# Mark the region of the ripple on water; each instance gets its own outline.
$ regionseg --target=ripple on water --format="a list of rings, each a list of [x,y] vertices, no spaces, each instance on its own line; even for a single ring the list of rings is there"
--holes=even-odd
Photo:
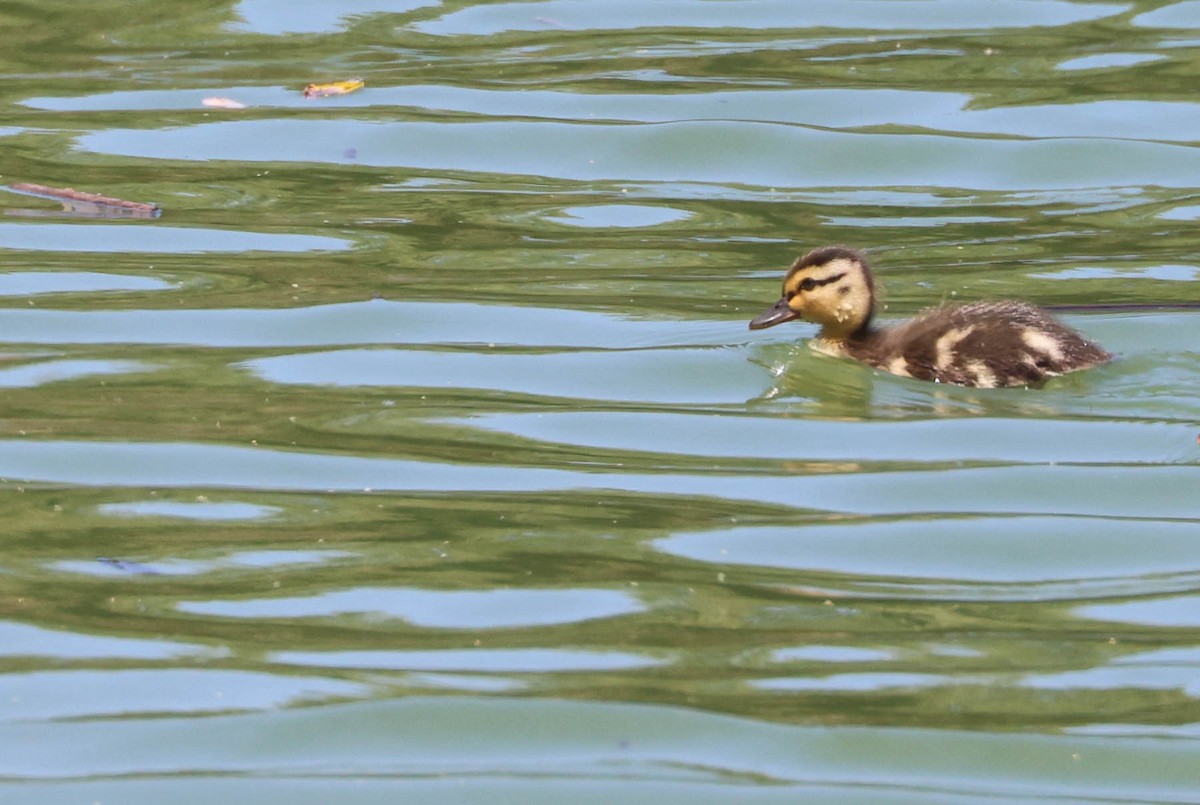
[[[1140,521],[1086,517],[958,517],[934,519],[917,518],[902,520],[876,518],[790,527],[754,527],[672,535],[653,542],[657,549],[673,555],[724,566],[745,565],[840,574],[849,578],[891,580],[899,586],[917,580],[1012,584],[1096,580],[1135,580],[1142,576],[1200,574],[1200,560],[1194,545],[1196,526],[1188,522]]]
[[[57,660],[110,660],[114,659],[164,661],[179,658],[214,659],[229,656],[228,650],[161,639],[143,639],[83,634],[62,630],[47,629],[24,624],[0,621],[0,657],[45,657]]]
[[[533,414],[486,414],[451,422],[540,441],[625,451],[641,451],[719,457],[752,457],[788,461],[814,460],[880,462],[903,462],[914,465],[942,462],[1088,463],[1160,463],[1191,443],[1195,428],[1185,424],[1053,419],[1014,419],[995,417],[848,422],[775,415],[717,417],[710,414],[618,412],[548,412]]]
[[[0,296],[19,296],[58,293],[86,293],[132,291],[153,291],[175,289],[177,284],[155,277],[91,272],[52,272],[48,271],[22,272],[0,272]]]
[[[650,321],[586,311],[464,303],[433,303],[372,301],[278,309],[102,310],[0,309],[0,342],[46,344],[184,344],[198,346],[345,346],[357,344],[465,344],[482,351],[482,345],[545,347],[626,347],[679,342],[681,328],[691,344],[726,344],[735,328],[740,338],[745,333],[742,323],[710,324],[701,327],[682,327],[678,321]]]
[[[1123,68],[1145,63],[1163,60],[1165,56],[1161,54],[1141,53],[1106,53],[1074,58],[1066,60],[1058,64],[1058,70],[1091,70]]]
[[[341,550],[263,550],[239,552],[212,559],[195,559],[169,558],[136,562],[129,560],[102,557],[93,561],[65,560],[52,564],[55,571],[97,576],[187,576],[254,569],[281,569],[326,564],[358,555],[352,552]]]
[[[1196,787],[1196,622],[1200,368],[1195,313],[1070,315],[1122,359],[1033,391],[947,390],[813,354],[810,324],[750,334],[745,321],[776,297],[783,266],[809,244],[848,240],[879,255],[895,314],[951,296],[1018,295],[1053,304],[1189,300],[1195,296],[1199,105],[1193,101],[1198,3],[1100,0],[496,0],[241,0],[234,4],[159,3],[123,17],[104,4],[75,4],[75,14],[17,14],[20,46],[0,49],[7,87],[0,165],[26,177],[163,204],[160,220],[62,218],[51,201],[2,194],[0,348],[0,508],[5,524],[0,573],[0,775],[22,802],[284,801],[620,801],[1021,802],[1178,801]],[[302,84],[361,74],[367,88],[342,98],[304,99]],[[210,95],[246,102],[241,111],[201,107]]]
[[[1073,613],[1080,618],[1117,623],[1135,624],[1154,627],[1183,628],[1193,629],[1200,625],[1200,595],[1190,594],[1176,596],[1162,597],[1102,604],[1091,604],[1077,607]]]
[[[385,670],[496,673],[554,673],[592,671],[616,671],[651,667],[665,664],[665,660],[622,651],[592,651],[573,649],[526,648],[518,649],[481,649],[477,648],[424,651],[290,651],[276,652],[270,656],[271,662],[309,667]]]
[[[333,698],[365,696],[373,689],[369,685],[316,677],[282,677],[275,674],[220,670],[156,669],[48,671],[0,675],[0,694],[6,702],[0,722],[31,720],[47,721],[60,718],[110,717],[157,713],[185,714],[270,709]]]
[[[0,440],[0,478],[92,485],[274,489],[490,492],[590,490],[619,490],[679,498],[693,496],[716,500],[758,501],[809,511],[814,509],[855,514],[1009,513],[1162,518],[1195,518],[1194,488],[1200,477],[1200,466],[1147,466],[1126,474],[1105,466],[1015,466],[948,468],[934,473],[919,471],[813,472],[802,463],[770,475],[738,471],[649,473],[534,467],[404,460],[203,444]]]
[[[95,375],[110,375],[144,373],[158,370],[160,367],[138,361],[110,360],[62,359],[64,360],[45,360],[24,364],[9,368],[0,369],[0,387],[9,388],[32,388],[52,383],[68,381]]]
[[[351,248],[352,241],[324,236],[254,232],[244,230],[171,227],[148,222],[143,224],[118,225],[110,224],[0,224],[0,249],[31,250],[54,252],[166,253],[181,254],[195,254],[215,252],[289,252],[339,251]]]
[[[850,132],[859,138],[884,119],[889,126],[908,127],[930,133],[1025,137],[1063,137],[1188,142],[1200,116],[1196,103],[1114,99],[978,108],[971,93],[867,88],[739,89],[668,95],[645,93],[580,94],[563,91],[414,84],[381,88],[337,100],[351,109],[409,107],[426,116],[435,111],[455,112],[468,117],[455,125],[415,120],[392,124],[396,133],[416,137],[438,125],[456,140],[478,131],[481,124],[509,127],[514,136],[531,129],[550,140],[571,136],[594,143],[612,132],[614,122],[706,125],[717,131],[752,136],[767,125]],[[254,143],[239,143],[230,133],[282,125],[273,120],[228,120],[207,122],[184,130],[184,135],[154,130],[120,143],[100,132],[82,138],[82,146],[104,153],[128,153],[140,142],[149,156],[193,160],[199,156],[182,142],[186,133],[228,142],[244,158],[269,161],[271,152]],[[26,99],[25,106],[58,111],[195,109],[207,95],[235,90],[214,87],[208,90],[149,90]],[[344,162],[386,159],[392,149],[371,148],[366,154],[356,146],[352,157],[331,147],[334,142],[372,143],[377,125],[369,120],[294,121],[317,137],[337,133],[326,153]],[[238,99],[269,109],[303,107],[307,102],[283,88],[251,87],[236,89]],[[779,181],[762,183],[777,197],[798,190],[783,175],[799,164],[781,157]],[[1136,190],[1140,185],[1105,185],[1098,182],[1077,187],[1086,196]],[[289,143],[293,160],[315,159],[314,143]],[[714,194],[735,193],[745,182],[729,182],[730,186],[707,187],[702,197],[710,201]],[[947,224],[1021,219],[979,215],[947,219]],[[829,182],[821,191],[845,194],[845,182]],[[616,214],[581,205],[585,218]],[[623,132],[620,138],[634,142],[655,132]],[[878,194],[905,192],[899,184],[871,189]],[[685,173],[673,179],[660,177],[666,196]],[[714,158],[730,163],[745,159],[734,154],[722,154]],[[615,177],[629,193],[630,176]],[[852,165],[842,164],[843,177],[853,176]],[[915,193],[925,185],[914,181],[906,190]],[[1037,183],[1013,188],[1019,191],[1044,185]],[[410,188],[433,180],[407,181]],[[813,144],[842,141],[812,138]],[[925,170],[936,168],[937,162],[924,162]]]
[[[228,601],[217,600],[182,602],[176,607],[184,613],[234,618],[327,618],[354,614],[375,622],[394,619],[422,628],[463,629],[506,629],[556,625],[629,615],[644,611],[646,607],[629,593],[599,589],[447,591],[397,588],[358,588],[302,597]]]
[[[686,211],[655,206],[635,205],[595,205],[564,208],[558,216],[547,216],[546,220],[565,225],[586,228],[627,228],[648,227],[687,219],[691,214]]]
[[[344,350],[256,359],[243,365],[266,381],[284,384],[485,389],[525,395],[650,402],[699,403],[740,403],[760,392],[762,381],[761,371],[735,350],[704,348],[673,348],[620,351],[568,351],[527,354],[374,349],[370,350]],[[709,383],[707,378],[722,376],[721,384]]]
[[[682,182],[800,188],[903,186],[935,186],[1011,191],[1154,185],[1170,188],[1187,187],[1191,176],[1200,173],[1200,156],[1185,144],[1199,114],[1193,106],[1180,104],[1178,109],[1127,102],[1096,103],[1092,128],[1074,133],[1043,129],[1056,118],[1043,112],[1013,112],[1020,120],[1021,136],[1007,139],[919,133],[901,138],[888,134],[736,120],[683,121],[647,126],[521,121],[461,122],[267,119],[216,122],[161,130],[104,130],[80,136],[78,147],[92,153],[147,159],[362,165],[420,170],[464,171],[503,176],[536,176],[578,181],[627,181],[632,171],[643,182]],[[1139,122],[1149,116],[1178,134],[1179,143],[1163,142],[1160,125],[1149,131]],[[1123,137],[1095,138],[1094,127],[1133,126]],[[44,248],[44,237],[25,248]],[[326,245],[306,244],[305,249],[332,248]],[[194,249],[205,251],[193,236]],[[0,245],[7,243],[0,229]]]
[[[1195,0],[1183,0],[1179,2],[1173,2],[1159,8],[1138,14],[1130,20],[1133,25],[1155,28],[1180,28],[1193,29],[1200,28],[1200,3]]]
[[[805,662],[838,663],[883,662],[897,659],[896,652],[887,649],[849,646],[807,645],[776,650],[771,653],[771,661],[777,663]]]
[[[756,679],[750,683],[752,687],[773,691],[851,693],[881,692],[896,689],[909,689],[921,687],[939,687],[961,684],[961,680],[945,675],[918,673],[886,672],[846,673],[814,677],[796,677]]]
[[[159,517],[206,521],[255,520],[269,518],[282,512],[281,508],[237,501],[223,502],[175,501],[164,500],[139,501],[102,504],[97,508],[102,514],[125,517]]]
[[[288,34],[313,34],[333,31],[345,27],[357,16],[375,13],[397,14],[437,5],[433,0],[339,0],[335,5],[323,0],[240,0],[236,5],[237,20],[228,24],[234,30],[273,36]]]
[[[1197,676],[1198,659],[1195,650],[1185,651],[1150,651],[1121,656],[1087,669],[1054,673],[1030,674],[1020,679],[1020,686],[1038,690],[1077,691],[1107,690],[1111,691],[1156,690],[1176,690],[1192,700],[1200,699],[1200,680]]]
[[[1126,11],[1124,5],[1095,3],[1085,6],[1059,0],[998,0],[982,6],[965,0],[945,0],[933,4],[919,0],[859,0],[853,4],[824,0],[797,5],[783,0],[708,0],[704,2],[674,2],[647,4],[629,0],[598,4],[573,2],[566,0],[515,3],[503,2],[467,7],[416,24],[418,31],[439,36],[486,36],[504,32],[567,29],[615,30],[645,28],[668,29],[681,25],[681,17],[686,17],[686,28],[753,29],[757,34],[774,29],[845,28],[860,31],[987,29],[1049,25],[1055,26],[1108,17]]]

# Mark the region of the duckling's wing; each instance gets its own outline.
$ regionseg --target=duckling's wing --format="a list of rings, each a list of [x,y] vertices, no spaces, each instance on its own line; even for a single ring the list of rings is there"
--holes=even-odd
[[[936,308],[924,313],[907,323],[882,331],[873,356],[862,359],[895,373],[933,381],[980,387],[1034,385],[1052,376],[1105,362],[1112,356],[1044,311],[1025,303],[995,302]]]

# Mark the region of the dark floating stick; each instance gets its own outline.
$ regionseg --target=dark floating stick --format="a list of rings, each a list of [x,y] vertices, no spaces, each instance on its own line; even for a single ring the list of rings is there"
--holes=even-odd
[[[71,188],[58,188],[32,183],[15,183],[5,188],[13,192],[56,200],[63,204],[65,210],[72,210],[100,216],[107,214],[125,214],[133,217],[156,218],[162,214],[161,208],[154,204],[130,201],[75,190]]]
[[[161,575],[159,571],[147,565],[127,560],[111,557],[100,556],[96,557],[96,561],[124,572],[140,575]]]

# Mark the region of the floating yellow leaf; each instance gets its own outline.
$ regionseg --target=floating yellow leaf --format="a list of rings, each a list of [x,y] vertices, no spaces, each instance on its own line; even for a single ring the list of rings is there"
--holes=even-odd
[[[303,94],[305,98],[324,97],[348,94],[364,87],[365,83],[360,79],[351,79],[337,82],[308,84],[304,89]]]

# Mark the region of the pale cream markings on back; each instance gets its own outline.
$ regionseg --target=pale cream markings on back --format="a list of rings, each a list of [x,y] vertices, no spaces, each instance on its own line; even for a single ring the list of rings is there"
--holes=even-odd
[[[1020,336],[1023,343],[1031,349],[1042,354],[1051,360],[1057,362],[1062,361],[1064,355],[1061,344],[1058,339],[1046,333],[1033,328],[1024,328]]]
[[[901,356],[897,356],[887,363],[885,370],[893,374],[905,377],[910,377],[912,376],[908,369],[908,363],[905,358]]]
[[[981,361],[971,361],[967,363],[965,368],[974,376],[976,387],[983,388],[993,388],[997,386],[997,379],[994,373]]]
[[[955,328],[948,331],[938,339],[935,345],[935,366],[940,371],[946,371],[952,364],[955,357],[953,353],[954,348],[974,330],[974,325],[963,328]]]

